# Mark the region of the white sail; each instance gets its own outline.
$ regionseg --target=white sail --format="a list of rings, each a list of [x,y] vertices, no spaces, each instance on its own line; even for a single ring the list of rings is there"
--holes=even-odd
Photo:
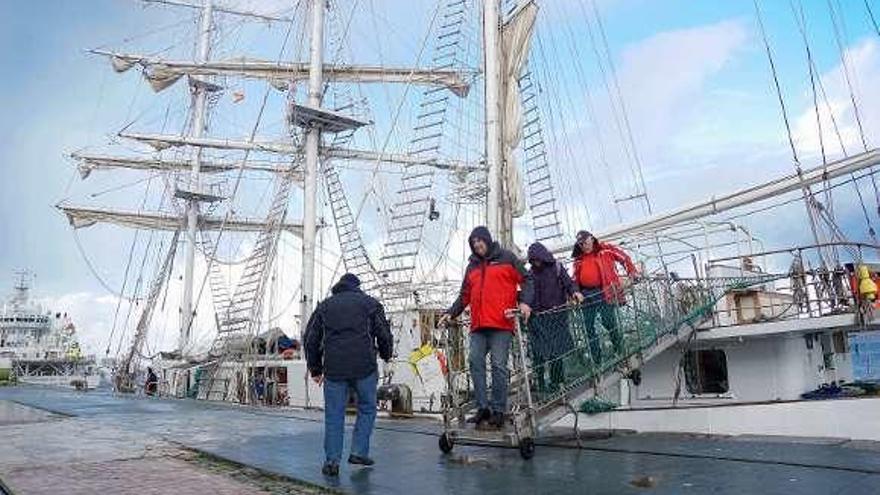
[[[156,230],[175,231],[182,229],[184,225],[184,219],[178,214],[155,212],[138,212],[63,205],[56,206],[66,215],[71,226],[76,229],[88,227],[100,223],[108,223],[132,228]],[[241,232],[260,232],[264,230],[266,223],[259,220],[239,218],[224,219],[220,217],[206,216],[199,216],[199,230],[219,230]],[[302,223],[283,223],[278,227],[301,237],[302,229]]]
[[[503,27],[501,32],[502,72],[502,88],[503,94],[501,103],[503,136],[502,151],[504,166],[503,173],[512,215],[516,217],[522,216],[526,209],[526,197],[522,178],[514,152],[522,137],[522,105],[517,81],[526,62],[537,15],[537,5],[532,0],[522,6]]]
[[[119,136],[124,138],[136,140],[147,144],[160,151],[174,146],[192,146],[218,149],[265,152],[297,156],[302,156],[302,148],[291,143],[275,141],[243,141],[219,138],[198,138],[176,135],[150,134],[121,132]],[[440,169],[458,172],[478,171],[485,170],[483,166],[455,160],[439,159],[421,159],[407,154],[395,153],[385,153],[328,146],[322,146],[320,150],[322,157],[329,158],[355,160],[369,162],[397,163],[406,165],[415,164],[429,166]]]
[[[172,85],[183,76],[234,76],[265,80],[278,90],[287,90],[289,82],[307,80],[309,75],[309,63],[281,62],[242,58],[198,63],[189,61],[167,60],[141,55],[110,52],[101,50],[92,50],[93,53],[109,57],[113,68],[117,72],[124,72],[139,64],[143,68],[145,77],[156,92],[160,91]],[[398,83],[446,87],[457,96],[464,97],[468,94],[470,86],[468,79],[458,71],[448,70],[374,66],[352,66],[328,64],[323,67],[324,78],[329,81],[348,83]]]
[[[173,171],[188,172],[192,169],[192,161],[186,160],[167,160],[159,158],[143,158],[82,154],[73,153],[70,157],[77,161],[82,179],[88,178],[93,170],[122,168],[137,170]],[[251,172],[258,172],[278,174],[285,173],[291,173],[291,164],[280,162],[258,160],[236,161],[204,161],[200,161],[200,172],[211,174],[235,171],[241,169]],[[292,171],[297,182],[302,182],[302,172],[297,168]]]

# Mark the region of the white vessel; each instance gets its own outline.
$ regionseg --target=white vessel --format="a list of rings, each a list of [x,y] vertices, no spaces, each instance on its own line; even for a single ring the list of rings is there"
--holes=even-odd
[[[24,383],[81,388],[93,388],[98,384],[99,376],[93,356],[84,356],[77,341],[76,328],[70,316],[66,313],[50,311],[30,299],[30,277],[28,273],[22,272],[17,274],[13,293],[4,304],[0,316],[0,359],[7,362],[15,380]]]

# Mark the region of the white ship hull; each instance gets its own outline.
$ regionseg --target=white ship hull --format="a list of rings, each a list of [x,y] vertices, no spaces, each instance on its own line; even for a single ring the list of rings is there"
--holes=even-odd
[[[578,420],[578,427],[581,431],[596,430],[630,430],[638,432],[652,432],[685,433],[711,435],[747,435],[832,438],[880,441],[880,397],[831,399],[818,401],[808,400],[757,403],[721,404],[702,406],[685,406],[674,408],[641,408],[623,409],[589,416],[581,414]],[[572,428],[574,421],[572,416],[561,420],[558,426]]]

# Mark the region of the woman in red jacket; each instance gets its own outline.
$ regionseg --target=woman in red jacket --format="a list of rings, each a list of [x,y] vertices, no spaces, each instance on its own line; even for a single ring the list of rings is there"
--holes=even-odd
[[[599,242],[589,231],[579,231],[571,254],[574,261],[573,278],[576,286],[584,297],[582,308],[592,359],[597,366],[603,366],[601,339],[595,327],[597,315],[601,318],[602,325],[608,333],[616,355],[623,356],[623,339],[619,328],[616,311],[618,306],[626,303],[621,280],[617,273],[617,264],[623,265],[629,277],[634,278],[638,276],[638,272],[630,257],[621,249],[609,243]]]

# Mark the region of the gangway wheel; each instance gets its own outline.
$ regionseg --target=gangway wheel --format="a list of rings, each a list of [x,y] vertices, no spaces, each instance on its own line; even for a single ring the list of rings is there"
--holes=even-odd
[[[520,440],[519,444],[519,448],[520,454],[523,459],[527,460],[531,459],[534,455],[535,451],[535,444],[532,438],[527,437]]]
[[[453,440],[449,436],[445,431],[440,437],[438,444],[440,449],[444,454],[448,454],[453,450],[454,444]]]

